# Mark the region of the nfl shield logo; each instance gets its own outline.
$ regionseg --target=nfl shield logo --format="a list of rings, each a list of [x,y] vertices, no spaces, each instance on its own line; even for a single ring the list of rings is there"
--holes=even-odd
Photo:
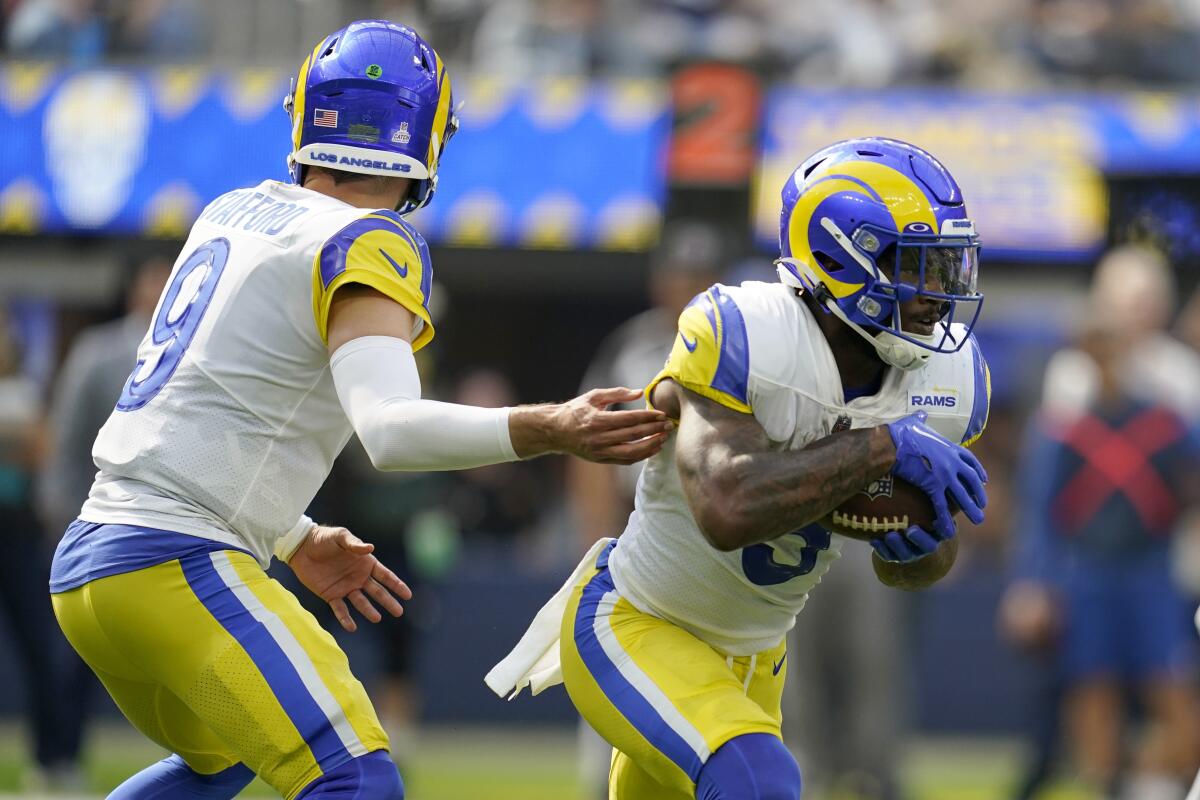
[[[892,497],[893,491],[893,478],[890,474],[874,481],[863,490],[862,494],[866,495],[873,501],[882,497]]]

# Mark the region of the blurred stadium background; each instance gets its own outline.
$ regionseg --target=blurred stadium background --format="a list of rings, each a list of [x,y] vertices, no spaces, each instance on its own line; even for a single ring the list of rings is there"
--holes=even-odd
[[[1191,0],[306,0],[0,0],[0,492],[5,623],[0,632],[0,791],[23,797],[56,788],[82,795],[103,792],[156,756],[68,660],[47,611],[22,607],[22,594],[42,603],[46,558],[81,499],[59,485],[63,427],[82,424],[84,398],[107,410],[113,399],[84,392],[66,405],[64,360],[89,327],[121,318],[139,277],[175,251],[199,210],[221,191],[285,175],[289,123],[279,105],[292,71],[312,42],[356,17],[384,17],[415,26],[449,63],[463,128],[447,150],[436,200],[413,219],[433,245],[439,337],[422,364],[433,395],[483,404],[558,399],[576,393],[609,332],[662,298],[651,294],[667,262],[702,261],[730,281],[771,278],[781,183],[802,157],[830,141],[857,135],[891,135],[927,147],[957,175],[984,240],[982,286],[987,298],[979,334],[992,368],[993,416],[979,449],[993,479],[986,525],[963,531],[960,561],[944,584],[919,595],[885,594],[887,647],[870,657],[891,698],[851,709],[868,685],[842,687],[848,705],[832,711],[891,734],[880,767],[821,777],[824,762],[803,762],[817,798],[907,797],[920,800],[1014,798],[1031,758],[1045,750],[1052,770],[1047,797],[1090,798],[1074,779],[1067,748],[1046,748],[1047,672],[1044,663],[1007,645],[996,617],[1016,552],[1022,429],[1041,403],[1044,367],[1054,352],[1074,341],[1087,314],[1093,268],[1107,248],[1134,241],[1162,253],[1170,267],[1167,323],[1188,348],[1177,352],[1181,414],[1197,419],[1200,387],[1189,383],[1200,338],[1200,72],[1200,2]],[[312,513],[372,539],[414,579],[418,594],[404,619],[342,640],[397,733],[397,756],[415,798],[592,798],[596,756],[576,747],[575,718],[563,691],[506,705],[490,695],[481,681],[596,532],[566,461],[557,458],[458,476],[375,475],[351,445]],[[847,638],[876,636],[818,593],[806,613],[845,622]],[[1181,534],[1175,566],[1197,595],[1195,550]],[[86,717],[81,773],[71,767],[80,716]],[[807,694],[822,693],[824,677],[792,673]],[[807,732],[854,753],[854,743],[820,729]],[[682,222],[712,235],[664,237]],[[30,706],[42,717],[39,735],[27,723]],[[817,630],[801,646],[826,647]],[[119,389],[128,366],[108,373]]]

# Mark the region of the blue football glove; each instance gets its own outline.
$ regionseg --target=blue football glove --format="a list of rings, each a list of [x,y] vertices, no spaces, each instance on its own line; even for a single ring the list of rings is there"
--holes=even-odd
[[[872,540],[870,544],[880,558],[885,561],[899,563],[910,563],[935,552],[942,541],[952,538],[953,534],[944,537],[924,530],[918,526],[911,526],[906,531],[887,533],[884,537]]]
[[[984,520],[983,510],[987,502],[984,484],[987,480],[986,472],[976,457],[968,450],[950,441],[924,424],[927,415],[923,412],[917,412],[887,425],[896,448],[896,459],[891,471],[899,477],[919,487],[929,496],[935,511],[934,530],[944,538],[952,537],[956,527],[951,515],[946,496],[947,492],[973,523],[978,524]]]

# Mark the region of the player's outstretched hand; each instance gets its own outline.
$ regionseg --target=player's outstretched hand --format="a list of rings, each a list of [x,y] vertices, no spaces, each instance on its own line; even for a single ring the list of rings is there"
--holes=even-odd
[[[871,540],[870,544],[878,556],[885,561],[896,563],[910,563],[936,552],[941,542],[954,535],[943,536],[935,532],[928,532],[917,526],[912,526],[903,532],[890,532],[882,537]]]
[[[399,617],[404,611],[397,597],[407,601],[413,594],[406,584],[373,556],[374,546],[361,540],[345,528],[316,526],[289,561],[288,565],[307,588],[329,604],[337,620],[346,631],[354,632],[357,626],[347,607],[347,599],[369,622],[381,622],[382,616],[372,603],[372,599],[393,617]]]
[[[542,436],[547,438],[543,441],[518,442],[518,435],[514,433],[514,449],[523,456],[541,451],[566,453],[599,463],[633,464],[655,454],[661,449],[673,425],[663,412],[654,409],[610,410],[611,405],[636,401],[642,397],[642,390],[619,387],[593,390],[564,403],[549,406],[531,407],[531,411],[545,413],[542,424],[520,426],[533,437]]]
[[[947,492],[973,523],[982,523],[987,500],[984,484],[987,480],[986,472],[976,457],[969,450],[952,442],[925,425],[926,413],[917,412],[887,425],[896,448],[896,458],[892,473],[921,488],[930,498],[936,513],[935,530],[944,538],[954,535],[955,526],[947,500]]]

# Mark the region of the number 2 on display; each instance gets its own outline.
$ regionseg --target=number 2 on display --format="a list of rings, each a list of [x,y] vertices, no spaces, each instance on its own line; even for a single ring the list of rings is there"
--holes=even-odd
[[[116,405],[117,410],[129,412],[141,408],[157,395],[173,375],[192,340],[211,301],[229,256],[230,243],[224,238],[214,238],[197,247],[177,271],[165,291],[151,329],[151,352],[141,353]]]

